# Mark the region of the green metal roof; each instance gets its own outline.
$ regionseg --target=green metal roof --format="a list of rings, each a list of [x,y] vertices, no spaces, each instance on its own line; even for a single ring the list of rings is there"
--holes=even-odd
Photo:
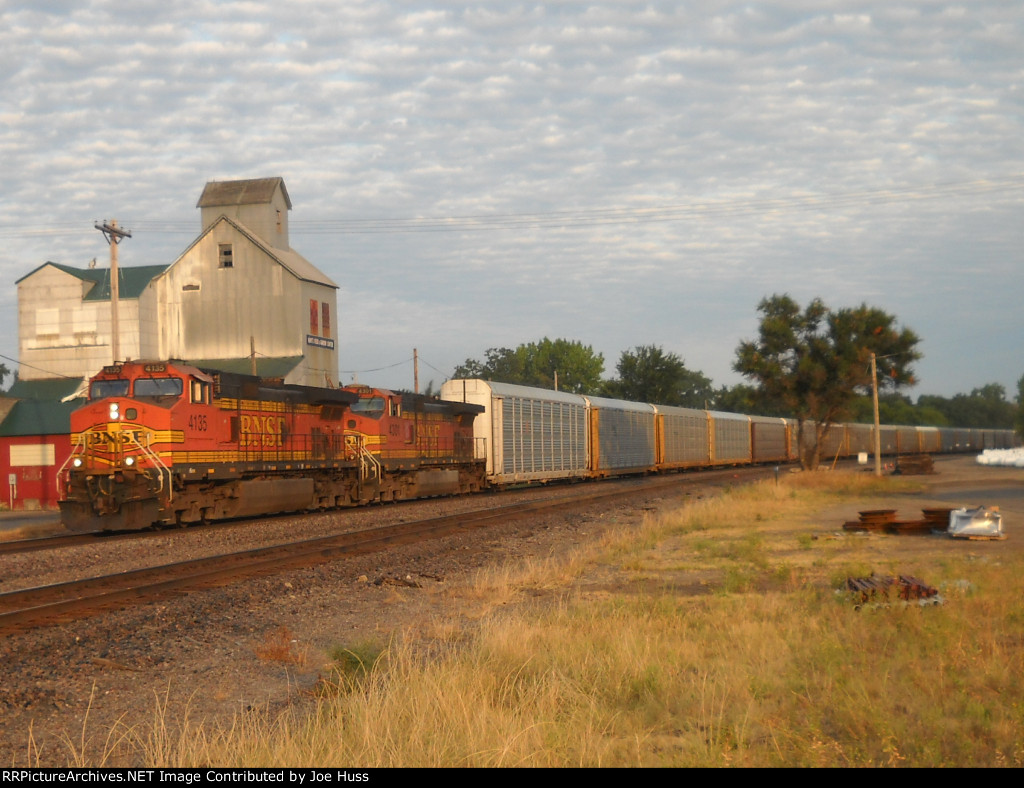
[[[82,384],[83,378],[75,378],[63,377],[34,380],[15,380],[6,395],[9,397],[21,400],[28,400],[57,402],[73,394]]]
[[[16,284],[31,276],[46,266],[52,266],[83,281],[95,283],[84,297],[82,301],[96,301],[111,300],[109,268],[78,268],[48,261],[23,277],[17,280]],[[118,267],[119,295],[121,299],[137,299],[151,280],[167,269],[170,265],[147,265],[149,266]]]
[[[85,399],[77,399],[69,402],[26,400],[19,400],[0,424],[0,437],[15,437],[41,435],[66,435],[70,433],[70,414],[84,403]]]

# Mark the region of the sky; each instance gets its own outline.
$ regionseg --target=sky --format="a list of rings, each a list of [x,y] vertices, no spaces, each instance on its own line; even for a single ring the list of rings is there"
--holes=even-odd
[[[911,395],[952,395],[997,382],[1012,400],[1024,367],[1024,5],[1017,0],[838,2],[604,2],[484,3],[216,0],[0,0],[0,361],[13,370],[17,356],[17,280],[47,261],[82,267],[109,264],[109,247],[94,222],[114,219],[133,234],[118,247],[120,266],[171,264],[201,231],[197,201],[206,181],[281,176],[291,196],[291,246],[339,284],[339,365],[342,381],[411,389],[415,347],[421,387],[439,387],[465,359],[547,337],[580,341],[602,355],[610,379],[622,351],[656,344],[720,386],[744,382],[731,368],[739,342],[756,337],[759,301],[778,292],[837,308],[867,304],[887,311],[922,338]]]

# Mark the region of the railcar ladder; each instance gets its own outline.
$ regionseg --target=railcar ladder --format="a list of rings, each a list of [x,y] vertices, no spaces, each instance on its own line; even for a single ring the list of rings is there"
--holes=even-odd
[[[357,458],[359,463],[359,482],[374,481],[379,482],[383,477],[383,470],[381,461],[367,449],[362,436],[356,435],[345,435],[346,455]]]
[[[168,501],[173,500],[173,490],[172,475],[170,470],[157,453],[152,450],[149,446],[149,436],[147,433],[147,442],[145,446],[137,439],[133,433],[129,432],[127,434],[132,444],[136,447],[152,462],[158,473],[158,485],[157,494],[163,490],[164,482],[164,474],[166,474],[167,480],[167,487]]]
[[[360,443],[359,450],[360,472],[360,481],[374,480],[379,481],[382,477],[382,465],[379,459],[375,456],[364,446]]]

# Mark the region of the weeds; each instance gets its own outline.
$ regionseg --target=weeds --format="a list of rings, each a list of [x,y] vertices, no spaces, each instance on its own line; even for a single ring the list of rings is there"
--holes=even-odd
[[[281,626],[266,634],[262,642],[255,647],[255,655],[262,660],[276,662],[289,665],[304,666],[308,660],[308,649],[300,644],[287,627]]]
[[[848,576],[892,573],[893,556],[885,538],[836,540],[823,550],[789,530],[794,520],[842,495],[892,494],[892,482],[864,474],[795,474],[779,482],[737,488],[717,502],[703,501],[608,534],[564,558],[491,568],[464,595],[477,614],[472,631],[441,620],[432,630],[443,642],[430,643],[399,633],[385,646],[371,640],[331,649],[335,678],[307,715],[248,716],[226,729],[202,725],[173,736],[154,723],[150,735],[132,734],[143,757],[181,766],[195,763],[324,766],[343,762],[385,767],[462,766],[1022,766],[1024,639],[1020,637],[1024,580],[1016,567],[948,551],[939,558],[920,557],[901,569],[961,593],[941,607],[892,606],[858,610],[835,591]],[[295,660],[296,637],[280,629],[256,649],[261,660]],[[618,592],[597,594],[575,582],[595,566],[619,581]],[[545,603],[517,607],[523,587],[546,589]],[[686,592],[710,579],[717,594]]]

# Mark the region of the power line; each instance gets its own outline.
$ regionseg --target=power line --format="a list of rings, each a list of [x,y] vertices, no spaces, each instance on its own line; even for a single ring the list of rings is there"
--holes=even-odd
[[[493,231],[528,229],[570,229],[588,227],[672,222],[705,217],[737,216],[798,211],[829,211],[847,208],[862,208],[898,203],[1010,193],[1024,189],[1024,173],[999,178],[941,182],[923,185],[827,193],[795,194],[777,198],[759,197],[708,200],[644,207],[620,207],[524,213],[454,215],[445,217],[332,218],[290,221],[291,230],[300,235],[406,234],[413,233]],[[58,223],[30,229],[20,224],[0,225],[0,237],[40,237],[81,234],[81,223]],[[135,231],[150,234],[195,234],[196,223],[191,220],[132,220]]]

